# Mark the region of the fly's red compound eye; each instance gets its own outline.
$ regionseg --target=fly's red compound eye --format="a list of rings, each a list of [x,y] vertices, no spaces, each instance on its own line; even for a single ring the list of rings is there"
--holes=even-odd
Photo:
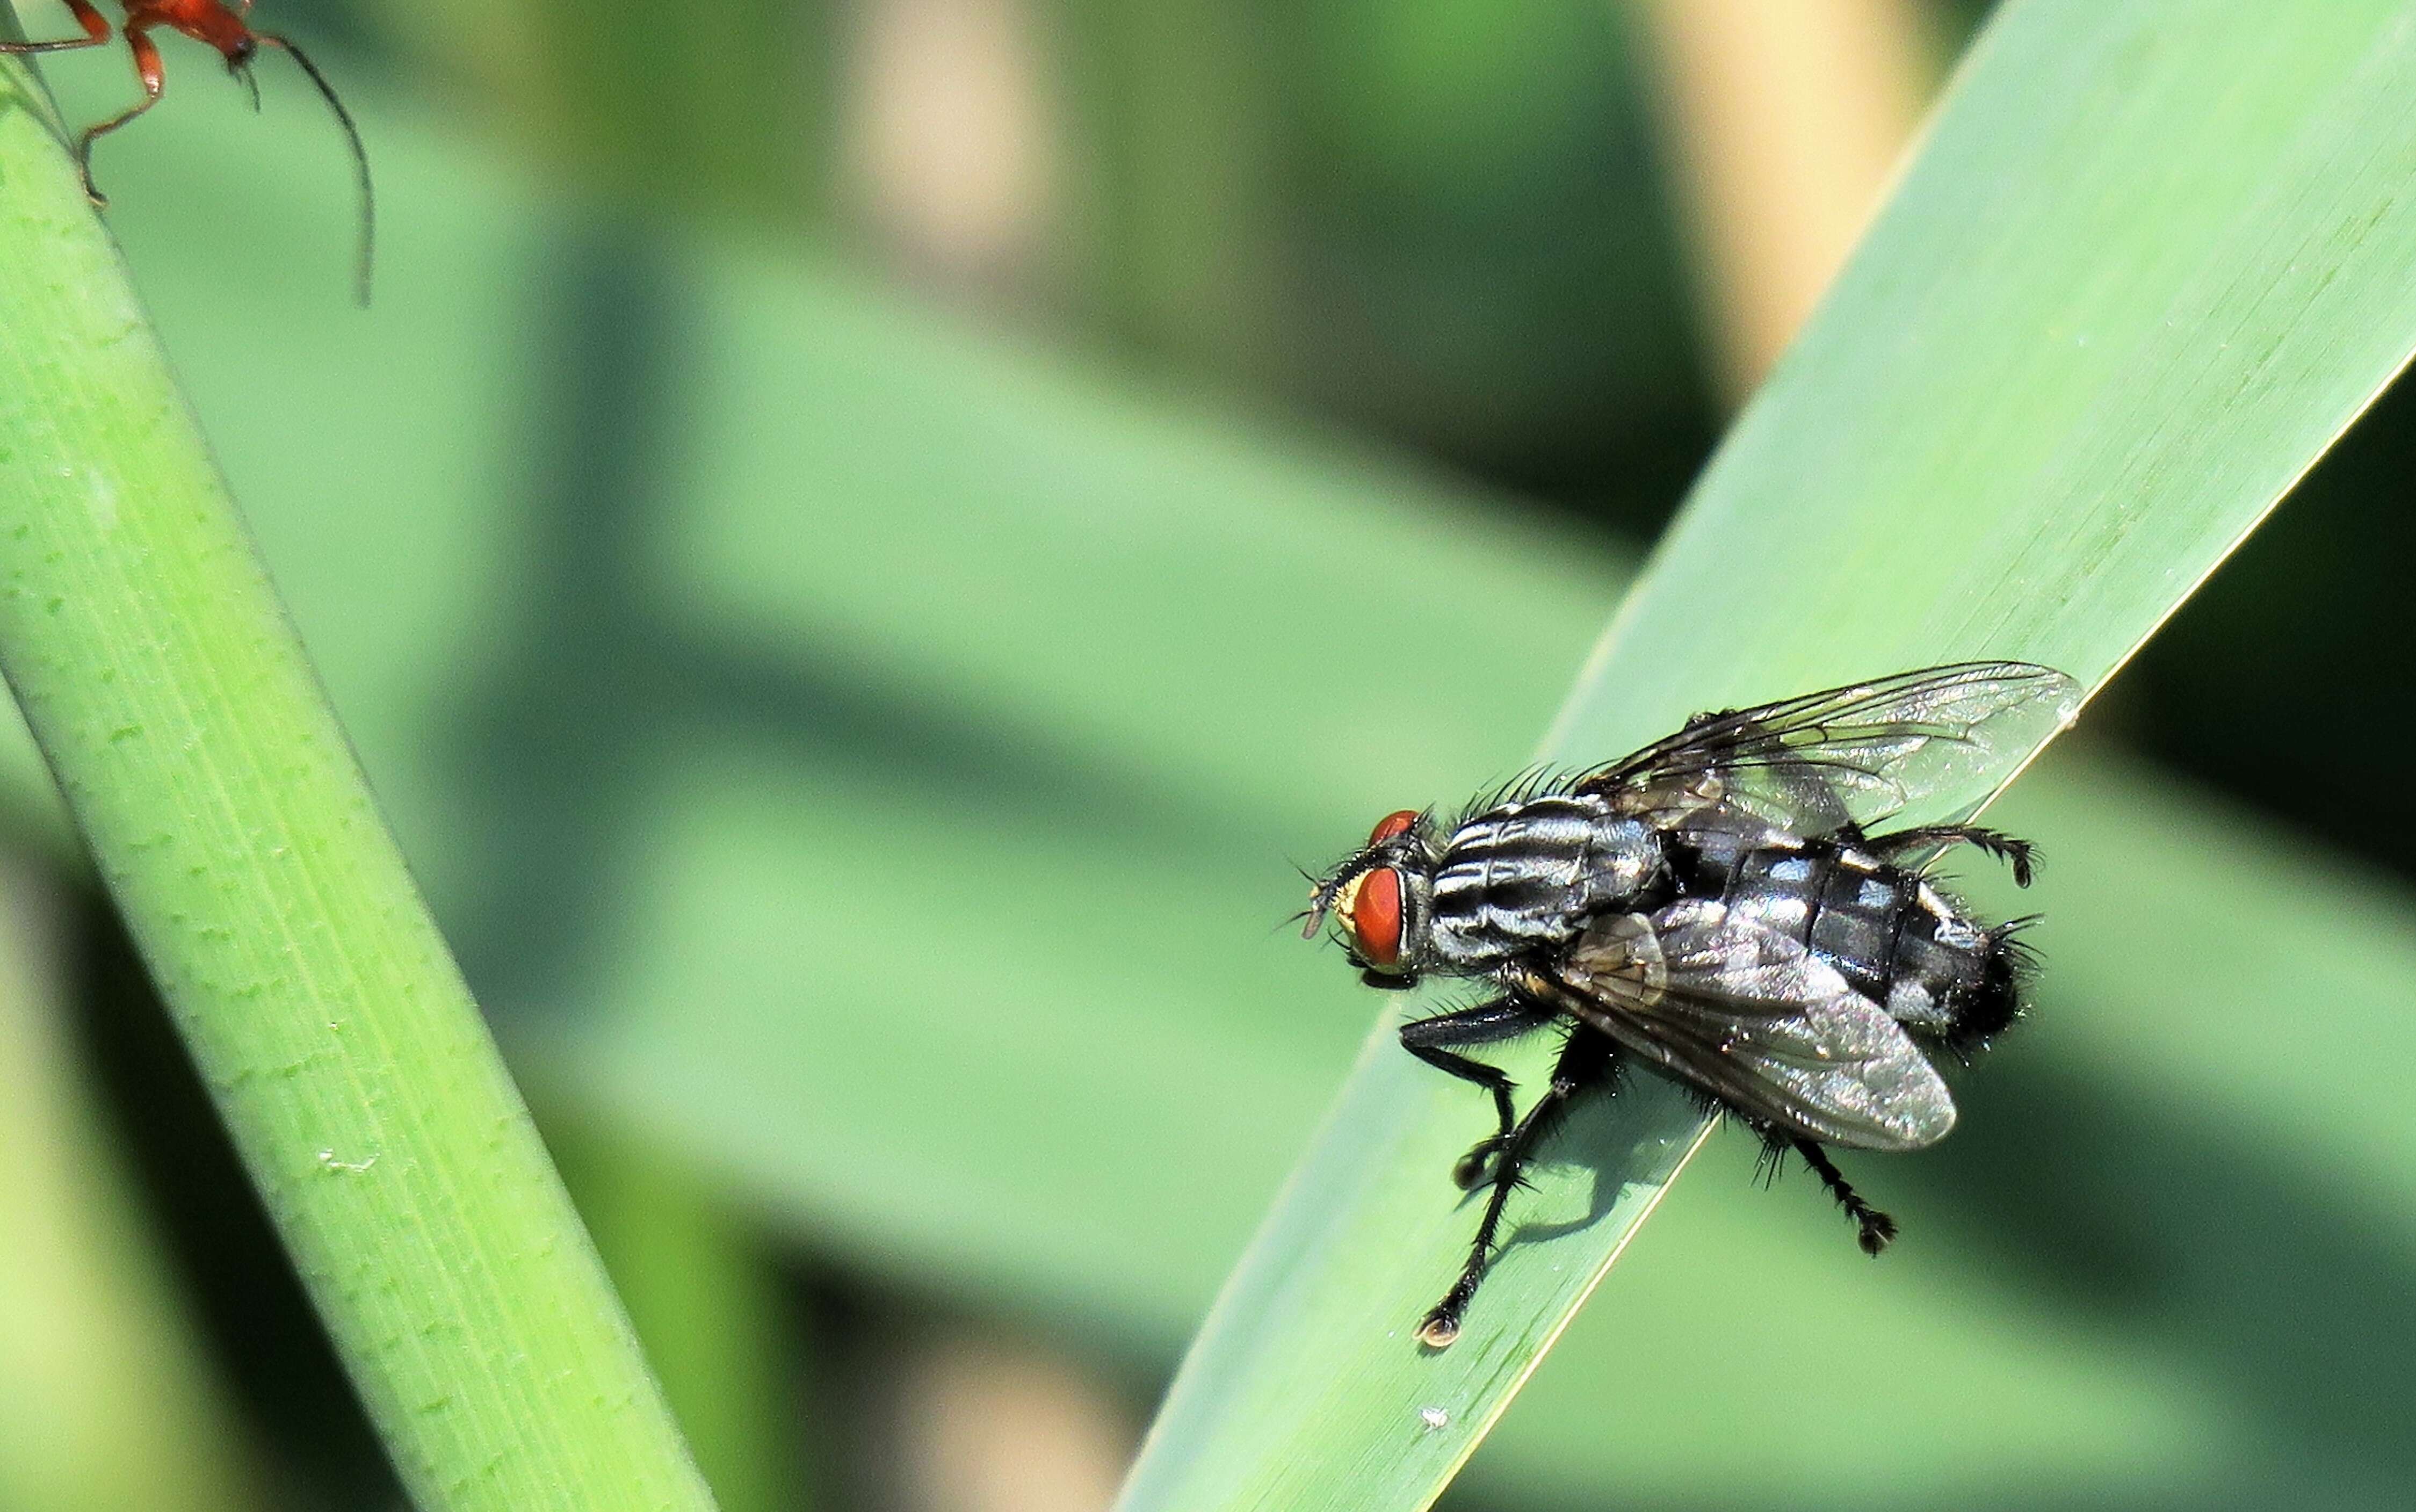
[[[1337,907],[1360,956],[1371,966],[1382,969],[1394,966],[1399,960],[1402,930],[1401,884],[1399,872],[1392,868],[1376,868],[1351,881]]]
[[[1372,846],[1395,838],[1407,832],[1413,826],[1419,816],[1418,810],[1399,810],[1386,816],[1378,822],[1371,832],[1367,843]]]

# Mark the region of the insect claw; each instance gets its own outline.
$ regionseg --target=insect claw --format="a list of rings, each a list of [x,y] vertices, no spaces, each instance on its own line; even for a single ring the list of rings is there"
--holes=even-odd
[[[1878,1257],[1896,1236],[1897,1228],[1894,1220],[1885,1213],[1866,1208],[1857,1216],[1859,1227],[1858,1246],[1867,1256]]]
[[[1452,1178],[1456,1187],[1464,1191],[1472,1190],[1489,1178],[1494,1160],[1500,1150],[1501,1141],[1490,1138],[1481,1142],[1459,1158],[1453,1167]]]
[[[1460,1323],[1456,1313],[1439,1306],[1422,1321],[1416,1332],[1416,1337],[1420,1344],[1431,1350],[1440,1351],[1450,1347],[1459,1336]]]

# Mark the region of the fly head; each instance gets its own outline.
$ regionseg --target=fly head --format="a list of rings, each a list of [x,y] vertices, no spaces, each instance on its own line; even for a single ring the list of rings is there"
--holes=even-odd
[[[1367,985],[1383,990],[1406,990],[1416,986],[1426,932],[1431,915],[1432,874],[1437,860],[1425,816],[1417,810],[1399,810],[1377,823],[1367,844],[1317,882],[1311,893],[1304,937],[1313,937],[1330,917],[1337,938]]]

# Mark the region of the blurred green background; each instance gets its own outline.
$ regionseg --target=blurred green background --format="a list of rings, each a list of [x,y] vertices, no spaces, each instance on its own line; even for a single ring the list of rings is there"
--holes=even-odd
[[[1468,793],[1518,768],[1691,472],[1844,249],[1980,8],[1897,0],[739,0],[716,8],[262,0],[254,21],[306,40],[363,121],[381,188],[380,288],[366,315],[347,305],[353,204],[340,140],[300,78],[264,58],[260,119],[205,50],[168,38],[169,100],[98,152],[114,229],[389,813],[508,1049],[726,1508],[1102,1508],[1177,1353],[1341,1077],[1373,1007],[1333,960],[1283,930],[1299,880],[1388,809]],[[1963,1131],[1933,1155],[1853,1168],[1909,1232],[1882,1267],[1856,1254],[1806,1181],[1759,1191],[1743,1136],[1716,1140],[1448,1497],[1456,1507],[2405,1505],[2416,1466],[2404,1402],[2416,1383],[2416,919],[2405,724],[2416,658],[2397,600],[2415,546],[2416,389],[2385,399],[2007,802],[2002,820],[2046,847],[2037,1021],[1969,1082]],[[19,735],[0,769],[0,1508],[392,1506],[400,1495]],[[110,113],[133,88],[118,50],[47,62],[69,121]],[[23,0],[27,35],[70,35],[62,8]]]

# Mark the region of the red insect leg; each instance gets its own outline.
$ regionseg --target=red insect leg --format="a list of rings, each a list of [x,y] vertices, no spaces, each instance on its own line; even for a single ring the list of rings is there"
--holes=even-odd
[[[64,0],[68,7],[86,34],[83,38],[53,41],[24,42],[0,42],[0,53],[35,53],[73,50],[105,44],[112,37],[111,23],[86,0]]]

